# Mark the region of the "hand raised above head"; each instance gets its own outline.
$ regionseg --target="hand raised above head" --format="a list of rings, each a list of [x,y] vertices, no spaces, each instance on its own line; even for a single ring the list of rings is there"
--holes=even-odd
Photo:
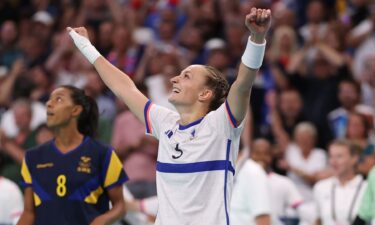
[[[263,36],[263,38],[270,27],[271,23],[271,10],[267,9],[258,9],[254,7],[253,7],[250,12],[250,13],[246,15],[245,24],[247,28],[248,28],[252,35]]]
[[[85,38],[89,39],[88,33],[85,27],[76,27],[78,28],[67,27],[66,29],[69,33],[70,36],[72,36],[72,31],[74,31],[81,36],[85,37]]]
[[[91,43],[89,40],[88,33],[86,29],[87,28],[81,27],[75,28],[67,27],[67,31],[68,31],[71,38],[72,38],[75,45],[88,60],[92,65],[101,55],[100,54]]]

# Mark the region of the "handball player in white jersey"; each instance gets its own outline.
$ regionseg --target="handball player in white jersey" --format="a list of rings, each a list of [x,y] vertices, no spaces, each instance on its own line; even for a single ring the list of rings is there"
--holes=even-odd
[[[146,124],[147,132],[159,139],[159,146],[157,162],[157,191],[159,207],[155,225],[223,225],[230,224],[229,217],[229,206],[235,166],[243,123],[249,102],[251,89],[257,72],[262,63],[265,49],[265,37],[271,22],[271,10],[252,8],[245,19],[245,23],[251,34],[244,51],[236,80],[230,88],[223,75],[216,69],[202,65],[192,65],[186,68],[178,75],[171,79],[173,86],[169,99],[178,111],[175,112],[154,104],[139,91],[131,79],[104,58],[100,54],[90,42],[85,28],[67,28],[76,46],[93,65],[106,85],[121,99],[138,118]]]

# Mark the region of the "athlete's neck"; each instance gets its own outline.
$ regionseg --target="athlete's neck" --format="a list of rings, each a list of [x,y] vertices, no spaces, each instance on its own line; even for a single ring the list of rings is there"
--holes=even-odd
[[[193,122],[198,120],[203,117],[207,114],[207,111],[202,109],[196,110],[195,110],[191,108],[176,107],[176,108],[180,115],[180,122],[179,120],[180,125],[187,125]]]
[[[63,128],[57,129],[54,130],[55,141],[55,144],[60,151],[64,153],[66,153],[76,148],[82,143],[84,136],[76,129],[70,129],[67,127]]]
[[[340,185],[344,186],[345,185],[353,179],[356,175],[354,171],[348,171],[347,173],[340,175],[337,177],[340,183]]]

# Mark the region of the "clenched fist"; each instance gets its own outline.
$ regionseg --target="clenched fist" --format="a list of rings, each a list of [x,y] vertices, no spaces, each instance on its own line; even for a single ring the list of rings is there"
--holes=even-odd
[[[246,15],[245,23],[247,28],[248,28],[251,33],[253,41],[257,42],[258,43],[262,43],[265,36],[271,24],[271,10],[267,9],[258,9],[254,7],[253,7],[250,12],[250,13]]]

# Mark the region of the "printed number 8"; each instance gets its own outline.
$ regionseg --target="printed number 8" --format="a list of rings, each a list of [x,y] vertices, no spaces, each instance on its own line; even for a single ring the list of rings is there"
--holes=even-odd
[[[66,176],[64,175],[59,175],[57,178],[57,185],[56,192],[59,197],[61,197],[65,196],[66,192],[66,185],[65,187],[66,181]]]

